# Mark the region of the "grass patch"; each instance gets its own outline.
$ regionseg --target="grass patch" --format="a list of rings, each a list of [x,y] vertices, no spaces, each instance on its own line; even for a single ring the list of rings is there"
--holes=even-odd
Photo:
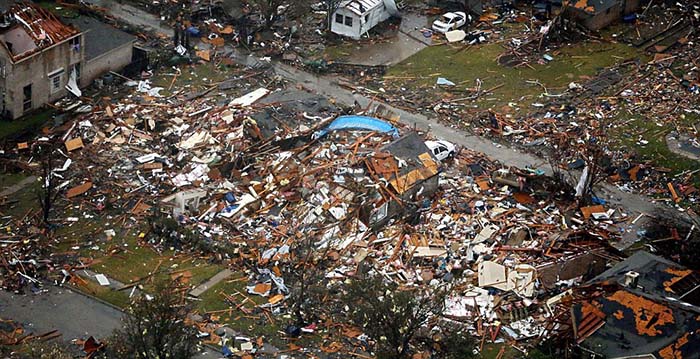
[[[650,161],[656,166],[670,169],[672,175],[687,171],[692,171],[700,168],[700,162],[675,153],[669,149],[665,139],[666,135],[678,127],[691,126],[699,120],[696,116],[687,116],[683,119],[679,117],[675,124],[654,121],[638,114],[634,116],[621,109],[621,115],[614,122],[622,124],[611,131],[611,141],[613,145],[628,149],[638,155],[640,160]],[[696,173],[691,180],[696,186],[700,185],[700,174]],[[640,140],[649,141],[646,145],[641,144]]]
[[[246,287],[247,283],[246,278],[239,276],[235,276],[216,284],[200,296],[201,301],[198,302],[197,307],[202,312],[223,310],[232,307],[225,301],[225,297],[221,293],[232,295],[237,291],[241,293],[246,293]],[[248,296],[253,300],[255,305],[264,303],[266,299],[259,296]],[[246,308],[253,308],[253,303],[247,303]]]
[[[11,216],[16,219],[21,219],[26,215],[32,211],[35,211],[40,209],[38,194],[41,189],[41,184],[38,182],[32,182],[17,192],[8,197],[4,204],[0,206],[0,211],[2,215]],[[10,181],[16,180],[16,178],[11,178]]]
[[[138,246],[134,238],[128,238],[118,246],[125,250],[117,254],[96,257],[101,262],[92,266],[91,269],[98,273],[102,273],[121,282],[127,284],[145,277],[153,272],[160,262],[158,269],[169,268],[169,259],[159,255],[148,247]]]
[[[523,358],[522,353],[512,348],[508,345],[500,343],[501,344],[485,343],[483,349],[481,352],[479,357],[485,359],[493,359],[497,358],[501,348],[505,348],[503,356],[500,358],[506,359],[510,359]]]
[[[170,250],[159,254],[149,247],[137,245],[136,233],[125,238],[120,242],[116,240],[115,244],[126,251],[116,254],[97,257],[101,262],[92,266],[93,270],[108,276],[126,284],[142,279],[157,271],[152,278],[146,282],[145,291],[152,290],[154,282],[171,280],[182,275],[189,277],[188,284],[194,287],[207,280],[224,268],[219,265],[209,264],[199,259],[181,255],[176,256]]]
[[[90,280],[85,280],[85,282],[78,286],[80,290],[96,297],[120,308],[126,308],[131,302],[127,292],[113,290],[108,287],[100,285]]]
[[[166,250],[161,253],[156,252],[151,247],[139,244],[139,234],[143,231],[138,227],[127,228],[120,231],[118,225],[104,216],[90,220],[83,218],[77,223],[71,226],[60,227],[56,232],[56,237],[62,237],[60,243],[55,247],[55,252],[68,252],[77,251],[78,256],[92,258],[95,262],[90,269],[126,284],[145,278],[157,270],[152,279],[144,283],[146,292],[153,289],[153,284],[158,281],[171,279],[179,274],[185,274],[189,278],[188,285],[197,286],[225,268],[221,265],[208,263],[204,260]],[[104,230],[115,229],[117,234],[108,241]]]
[[[16,184],[28,177],[26,174],[22,173],[3,173],[5,174],[0,174],[0,190],[3,190]]]
[[[55,15],[66,18],[75,18],[79,16],[78,12],[77,12],[72,9],[65,7],[61,6],[57,6],[57,4],[53,2],[39,2],[39,6],[54,13]]]
[[[391,68],[385,77],[385,81],[393,85],[426,92],[437,97],[465,97],[472,94],[468,91],[460,92],[461,89],[476,87],[476,78],[482,81],[481,90],[500,87],[492,91],[492,95],[482,96],[473,102],[474,107],[484,109],[501,107],[513,101],[521,107],[536,102],[543,90],[540,86],[531,84],[526,81],[538,81],[545,86],[552,95],[565,91],[570,82],[584,82],[600,70],[627,59],[641,56],[635,48],[617,43],[584,42],[570,46],[565,46],[552,53],[554,60],[544,64],[531,64],[532,68],[524,66],[516,68],[503,66],[497,63],[497,59],[505,50],[500,43],[490,43],[471,47],[466,49],[462,46],[445,45],[428,47],[399,64]],[[448,92],[434,85],[438,77],[444,77],[457,84]]]
[[[278,331],[282,330],[286,322],[284,318],[269,316],[273,319],[273,323],[269,322],[268,318],[264,313],[250,314],[246,314],[240,309],[229,304],[222,293],[226,294],[240,300],[239,304],[249,310],[253,310],[256,306],[267,302],[267,298],[255,295],[250,295],[246,293],[246,288],[247,282],[245,277],[239,276],[235,276],[227,280],[221,282],[212,287],[200,296],[201,301],[197,302],[196,307],[200,313],[205,313],[210,312],[215,315],[219,316],[219,322],[225,324],[233,329],[254,337],[264,337],[267,341],[276,346],[281,347],[286,345],[283,341],[279,339]],[[239,292],[250,298],[250,301],[236,293]]]
[[[24,136],[28,134],[34,134],[50,120],[54,112],[53,110],[41,110],[15,120],[4,121],[0,121],[0,139],[10,139]]]
[[[217,66],[209,61],[202,64],[184,65],[179,66],[180,72],[176,77],[176,72],[170,67],[164,67],[164,70],[152,78],[152,87],[163,87],[164,89],[159,93],[164,96],[169,96],[173,94],[170,90],[182,89],[186,92],[195,92],[204,90],[229,78],[234,74],[231,67],[223,65]]]
[[[360,46],[355,43],[351,41],[345,41],[337,44],[329,45],[325,47],[322,54],[322,58],[328,61],[341,61],[345,59],[349,56],[354,52],[359,50]]]

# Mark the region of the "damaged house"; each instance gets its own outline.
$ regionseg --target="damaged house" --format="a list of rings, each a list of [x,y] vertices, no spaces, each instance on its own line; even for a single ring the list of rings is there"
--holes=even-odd
[[[574,305],[572,309],[574,337],[585,357],[624,358],[697,358],[700,350],[700,276],[698,272],[686,269],[675,263],[645,252],[638,252],[592,280],[599,288],[595,290],[590,298]]]
[[[128,57],[130,61],[133,38],[127,40],[124,33],[105,24],[100,25],[111,30],[95,32],[94,27],[86,25],[83,31],[84,23],[77,19],[74,24],[66,23],[49,11],[29,2],[0,1],[1,20],[0,27],[0,41],[2,49],[0,53],[0,108],[3,118],[15,119],[49,102],[57,100],[70,92],[80,95],[79,87],[88,85],[93,79],[107,71],[120,70]],[[104,46],[115,42],[119,39],[118,46]]]
[[[366,220],[369,225],[375,227],[383,224],[390,219],[399,215],[416,213],[417,210],[423,206],[423,201],[430,198],[438,188],[438,164],[421,137],[415,132],[411,132],[385,146],[380,150],[364,160],[371,175],[388,184],[391,191],[385,194],[385,198],[380,205],[372,210],[370,216]]]
[[[119,71],[131,63],[134,55],[134,45],[136,37],[91,17],[82,16],[75,19],[67,19],[68,23],[74,26],[82,31],[85,43],[83,69],[78,82],[79,86],[84,87],[89,85],[97,78],[111,71]]]
[[[393,16],[400,17],[396,3],[392,0],[349,0],[341,3],[337,10],[333,13],[331,31],[336,34],[349,37],[357,40],[375,26]]]
[[[83,56],[83,35],[78,29],[59,20],[56,16],[44,9],[31,3],[17,3],[4,10],[0,27],[0,42],[2,46],[0,53],[0,94],[2,98],[1,108],[4,117],[14,119],[48,102],[56,100],[66,95],[67,91],[65,88],[70,76],[77,76]]]
[[[590,30],[597,31],[619,20],[624,16],[636,12],[640,5],[640,0],[574,0],[566,3],[564,11],[571,18],[579,22]]]

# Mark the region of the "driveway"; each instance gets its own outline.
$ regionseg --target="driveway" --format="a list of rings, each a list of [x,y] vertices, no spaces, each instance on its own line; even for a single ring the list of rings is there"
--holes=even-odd
[[[345,62],[357,64],[373,66],[380,65],[394,65],[408,58],[431,44],[431,38],[427,38],[423,36],[420,30],[426,26],[428,20],[425,15],[418,13],[406,13],[402,18],[399,30],[396,37],[387,41],[363,45],[360,49],[354,51]],[[348,38],[346,41],[355,41]]]
[[[160,18],[143,10],[131,5],[112,0],[88,0],[88,3],[105,8],[109,13],[110,15],[120,19],[125,22],[133,26],[141,28],[145,31],[154,31],[169,37],[174,36],[174,31],[170,28],[161,24]]]

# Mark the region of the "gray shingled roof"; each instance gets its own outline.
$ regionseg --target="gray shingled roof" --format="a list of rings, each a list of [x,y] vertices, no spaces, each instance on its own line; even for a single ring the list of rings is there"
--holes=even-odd
[[[15,0],[0,0],[0,13],[3,13],[7,11],[15,2]]]
[[[102,22],[94,18],[86,16],[82,16],[74,19],[62,19],[66,22],[73,25],[79,29],[84,33],[85,59],[90,60],[100,56],[122,46],[127,43],[135,41],[135,37],[108,24]]]

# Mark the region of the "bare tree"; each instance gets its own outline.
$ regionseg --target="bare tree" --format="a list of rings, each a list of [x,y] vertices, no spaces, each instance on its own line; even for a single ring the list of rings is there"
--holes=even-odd
[[[264,20],[266,29],[270,29],[274,23],[277,17],[277,12],[279,7],[285,4],[285,0],[251,0],[250,2],[257,7],[260,13]]]
[[[37,194],[40,206],[42,209],[42,217],[43,223],[46,227],[50,227],[50,213],[57,195],[55,188],[56,183],[55,183],[53,171],[53,157],[55,151],[53,145],[49,144],[41,145],[35,148],[34,151],[35,156],[38,157],[41,162],[42,174],[42,185],[41,189]]]
[[[325,262],[331,247],[327,246],[321,250],[316,247],[317,236],[309,234],[303,239],[295,243],[295,245],[292,249],[295,263],[290,269],[289,275],[292,280],[291,295],[292,310],[294,314],[297,326],[302,326],[311,322],[317,318],[319,314],[314,310],[320,310],[324,307],[320,299],[328,292],[324,286]]]
[[[386,283],[379,277],[356,280],[349,286],[345,301],[351,309],[351,318],[355,325],[362,327],[365,332],[377,342],[377,358],[401,359],[410,357],[412,345],[416,345],[419,330],[430,322],[431,318],[438,319],[444,309],[445,299],[449,291],[446,289],[438,291],[431,295],[400,289],[394,283]]]
[[[326,8],[326,30],[330,30],[332,25],[333,19],[333,14],[339,9],[340,5],[342,2],[342,0],[323,0],[324,7]]]
[[[189,312],[189,307],[181,302],[181,298],[174,283],[161,282],[156,284],[154,297],[150,299],[144,296],[134,302],[128,310],[128,314],[124,319],[124,327],[116,332],[108,343],[109,352],[106,357],[117,358],[153,359],[162,358],[185,359],[195,356],[197,341],[195,329],[184,322]]]
[[[593,202],[594,192],[594,187],[605,178],[604,167],[604,160],[605,154],[604,150],[600,144],[591,141],[583,148],[579,152],[585,163],[585,166],[578,183],[577,188],[577,196],[581,197],[582,204],[588,204]]]

